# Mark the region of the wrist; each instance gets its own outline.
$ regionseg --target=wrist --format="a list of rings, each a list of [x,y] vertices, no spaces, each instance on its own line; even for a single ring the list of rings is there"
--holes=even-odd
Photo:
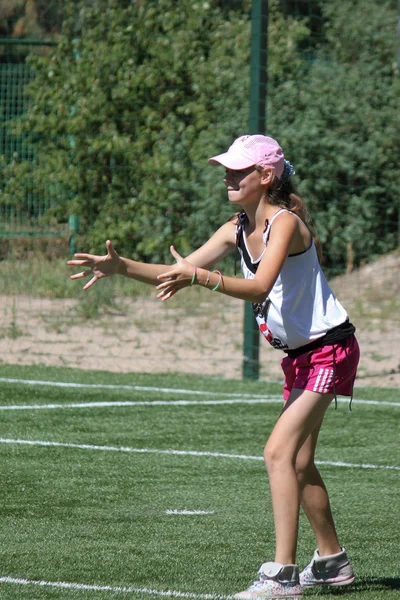
[[[201,268],[197,268],[196,275],[196,279],[195,283],[201,286],[202,287],[206,287],[209,282],[209,275],[207,274],[211,273],[205,269]]]
[[[116,274],[119,275],[126,276],[127,272],[127,266],[125,261],[123,257],[119,257],[119,262],[116,270]]]
[[[216,291],[221,285],[223,280],[221,272],[217,270],[209,271],[211,270],[202,269],[198,268],[196,274],[196,283],[212,291]]]

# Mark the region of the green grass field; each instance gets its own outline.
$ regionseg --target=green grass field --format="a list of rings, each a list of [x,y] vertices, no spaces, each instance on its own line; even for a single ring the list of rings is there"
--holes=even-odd
[[[1,538],[0,599],[9,600],[143,598],[149,600],[164,597],[199,599],[225,597],[249,586],[262,562],[273,559],[274,542],[271,500],[262,458],[264,444],[280,410],[280,384],[197,378],[192,376],[117,374],[50,368],[0,366],[1,456]],[[356,388],[352,413],[345,398],[327,412],[317,457],[330,494],[341,542],[350,554],[359,579],[348,589],[305,590],[304,598],[337,596],[345,600],[391,600],[399,597],[400,577],[398,554],[400,544],[399,519],[399,432],[400,398],[397,389]],[[306,519],[301,517],[298,561],[302,568],[309,560],[315,547]]]

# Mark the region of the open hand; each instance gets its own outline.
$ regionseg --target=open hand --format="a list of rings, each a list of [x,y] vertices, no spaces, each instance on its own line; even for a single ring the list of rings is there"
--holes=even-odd
[[[163,301],[170,299],[176,292],[185,287],[191,285],[194,272],[194,267],[190,262],[185,259],[175,250],[174,246],[170,246],[170,250],[172,255],[178,263],[172,266],[170,270],[162,274],[158,275],[157,279],[164,283],[159,284],[156,289],[161,291],[157,294],[157,298]]]
[[[107,255],[103,256],[88,254],[78,253],[74,255],[76,260],[69,260],[66,264],[74,266],[88,267],[88,270],[75,274],[70,277],[71,280],[92,276],[88,283],[82,289],[87,290],[96,283],[98,279],[110,276],[117,274],[120,263],[120,257],[114,249],[110,240],[106,240]]]

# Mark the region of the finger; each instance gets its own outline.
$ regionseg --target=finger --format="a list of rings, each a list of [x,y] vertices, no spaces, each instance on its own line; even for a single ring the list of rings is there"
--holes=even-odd
[[[108,254],[108,256],[109,256],[113,258],[119,257],[118,253],[115,250],[110,240],[107,240],[106,242],[106,246]]]
[[[70,260],[66,262],[68,263],[66,264],[73,266],[89,266],[94,262],[91,260]]]
[[[175,278],[170,278],[165,281],[164,281],[156,286],[156,290],[160,290],[165,289],[170,286],[172,288],[179,287],[177,286],[182,287],[182,282],[174,277]]]
[[[170,279],[171,280],[175,280],[177,275],[175,269],[159,275],[157,277],[158,280],[166,280]]]
[[[172,285],[171,282],[165,282],[156,287],[156,289],[159,293],[158,292],[157,297],[162,295],[172,290],[173,289],[175,289],[176,285]]]
[[[170,251],[173,256],[176,260],[178,262],[182,260],[183,260],[183,258],[175,249],[173,245],[170,247]]]
[[[97,281],[97,276],[93,276],[91,280],[83,287],[83,290],[86,290],[93,286]]]
[[[70,276],[70,279],[73,280],[82,278],[87,277],[94,274],[93,273],[90,269],[89,271],[84,271]]]
[[[85,253],[78,253],[74,254],[74,257],[80,259],[89,260],[93,260],[94,256],[94,255],[89,254]]]
[[[161,284],[159,284],[156,288],[156,290],[161,291],[166,290],[169,288],[171,288],[172,290],[171,281],[168,281]]]
[[[157,295],[157,299],[160,299],[161,301],[165,301],[171,298],[176,292],[176,290],[175,289],[171,289],[168,291],[169,290],[164,290]]]

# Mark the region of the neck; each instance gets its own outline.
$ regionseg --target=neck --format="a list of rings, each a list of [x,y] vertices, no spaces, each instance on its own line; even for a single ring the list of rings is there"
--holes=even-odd
[[[255,206],[246,207],[245,211],[249,222],[250,228],[253,230],[259,228],[264,229],[266,220],[270,221],[272,218],[282,207],[273,205],[266,201],[262,201]]]

